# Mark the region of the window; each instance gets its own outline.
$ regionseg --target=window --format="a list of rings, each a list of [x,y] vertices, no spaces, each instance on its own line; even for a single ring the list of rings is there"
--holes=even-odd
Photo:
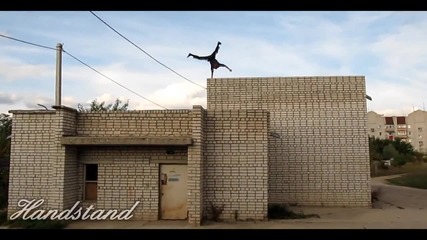
[[[422,132],[422,128],[420,126],[418,129],[418,132]]]
[[[372,133],[373,132],[376,130],[373,128],[370,129]]]
[[[86,164],[85,167],[85,191],[84,200],[95,201],[97,200],[97,191],[98,171],[98,165],[96,164]]]
[[[409,137],[411,135],[411,131],[409,131],[408,133]]]
[[[406,131],[399,131],[398,130],[397,135],[401,136],[406,135]]]
[[[382,132],[379,132],[380,137],[382,134]]]
[[[419,141],[419,146],[422,147],[423,145],[423,141]]]

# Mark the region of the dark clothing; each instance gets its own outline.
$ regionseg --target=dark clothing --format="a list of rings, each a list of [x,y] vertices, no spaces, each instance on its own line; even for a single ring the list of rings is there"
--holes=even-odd
[[[229,67],[224,64],[219,63],[216,59],[216,54],[218,53],[219,49],[219,45],[221,45],[221,44],[219,41],[214,51],[211,55],[207,56],[199,56],[189,53],[187,57],[189,57],[191,56],[196,59],[201,60],[208,60],[211,66],[211,78],[213,77],[213,73],[214,69],[218,69],[220,67],[226,67],[230,72],[232,71]]]

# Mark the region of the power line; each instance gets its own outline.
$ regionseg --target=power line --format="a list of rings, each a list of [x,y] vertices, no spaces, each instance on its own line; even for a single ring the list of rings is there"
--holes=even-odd
[[[91,10],[90,13],[91,13],[98,19],[112,30],[126,40],[137,48],[155,61],[166,68],[179,76],[185,80],[186,80],[202,88],[206,89],[206,88],[199,84],[185,77],[169,67],[158,60],[151,55],[136,44],[127,38],[119,32],[112,27],[102,19],[94,13]]]
[[[111,78],[100,72],[94,68],[84,62],[71,54],[65,50],[62,51],[77,61],[94,71],[104,77],[118,85],[123,88],[148,101],[164,109],[168,109],[167,108],[163,106],[152,101],[136,92],[121,84]]]
[[[54,48],[38,44],[34,43],[33,43],[26,41],[11,37],[3,35],[4,34],[0,34],[0,36],[6,38],[20,42],[35,46],[47,49],[56,50],[56,48]]]
[[[134,91],[119,83],[107,76],[103,74],[89,65],[84,62],[71,54],[63,49],[64,54],[65,53],[76,60],[77,61],[104,77],[115,83],[121,87],[129,91],[146,100],[162,108],[167,109],[167,108],[150,100]],[[58,49],[34,43],[15,38],[3,35],[4,34],[0,34],[0,36],[6,38],[23,43],[39,47],[56,51]]]

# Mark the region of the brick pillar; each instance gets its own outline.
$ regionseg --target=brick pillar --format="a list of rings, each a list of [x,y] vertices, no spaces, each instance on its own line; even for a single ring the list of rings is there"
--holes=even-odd
[[[197,105],[198,106],[194,106],[190,116],[190,125],[192,130],[192,134],[193,144],[188,147],[188,200],[187,202],[189,214],[189,223],[194,226],[200,226],[202,218],[203,198],[203,174],[204,152],[204,147],[205,135],[204,131],[205,125],[206,112],[201,106]]]
[[[40,209],[45,209],[62,210],[71,207],[77,199],[77,166],[76,149],[61,145],[61,137],[65,135],[75,135],[76,114],[76,110],[61,106],[57,106],[55,111],[51,110],[12,110],[13,116],[12,142],[10,172],[9,199],[8,217],[19,209],[18,203],[21,199],[34,200],[44,199],[44,202]]]
[[[76,135],[76,125],[77,113],[76,109],[70,108],[63,106],[53,106],[56,110],[57,121],[57,126],[54,139],[56,147],[56,153],[51,163],[51,167],[53,175],[53,179],[55,179],[55,187],[51,189],[51,199],[55,200],[56,205],[58,209],[67,209],[73,206],[78,199],[78,170],[77,151],[77,147],[71,146],[65,146],[61,144],[61,138],[64,136],[71,136]]]
[[[10,113],[13,113],[11,150],[10,157],[9,184],[8,218],[15,212],[22,209],[18,207],[18,202],[23,199],[30,200],[37,199],[35,200],[44,199],[44,204],[39,208],[44,209],[52,208],[50,201],[51,183],[55,183],[50,170],[51,160],[56,152],[53,143],[54,130],[57,125],[57,119],[54,110],[11,110]]]

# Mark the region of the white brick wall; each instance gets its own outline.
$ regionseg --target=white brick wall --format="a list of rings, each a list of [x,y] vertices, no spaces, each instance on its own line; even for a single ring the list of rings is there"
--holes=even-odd
[[[268,119],[269,115],[267,111],[261,110],[242,110],[222,111],[216,110],[207,112],[206,133],[206,159],[204,180],[205,208],[206,213],[210,216],[210,202],[219,207],[224,205],[224,210],[220,219],[231,220],[251,220],[264,220],[267,216],[268,194]]]
[[[270,138],[269,147],[269,202],[295,203],[301,205],[326,206],[370,206],[370,187],[368,141],[366,134],[366,114],[365,79],[361,76],[332,76],[328,77],[299,77],[263,78],[208,79],[208,110],[264,109],[270,112],[270,123],[271,131],[281,134],[281,138]]]

